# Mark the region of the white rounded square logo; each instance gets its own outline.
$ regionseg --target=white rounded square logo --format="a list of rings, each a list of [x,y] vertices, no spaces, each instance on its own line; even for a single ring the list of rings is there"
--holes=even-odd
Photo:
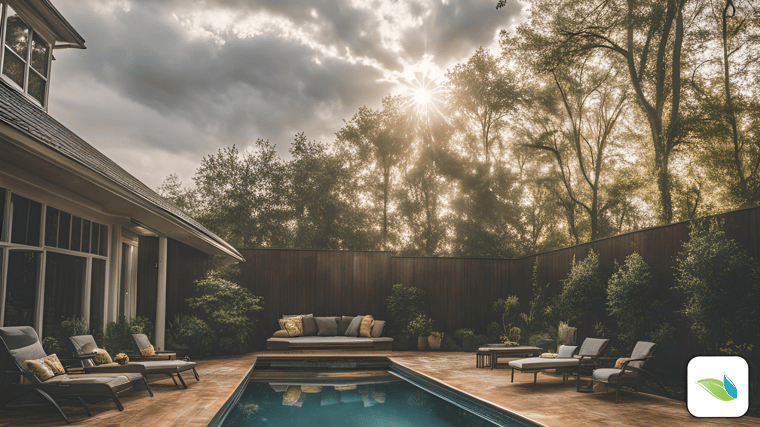
[[[749,366],[744,358],[737,356],[697,356],[690,361],[687,367],[687,409],[694,417],[741,417],[749,410]]]

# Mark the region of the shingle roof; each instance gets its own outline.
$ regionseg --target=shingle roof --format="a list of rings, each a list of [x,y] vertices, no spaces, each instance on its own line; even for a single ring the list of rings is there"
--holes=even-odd
[[[196,221],[171,202],[166,200],[96,149],[28,100],[25,96],[0,78],[0,120],[31,137],[40,143],[99,174],[147,202],[158,210],[168,213],[209,238],[236,255],[241,256],[231,245]]]

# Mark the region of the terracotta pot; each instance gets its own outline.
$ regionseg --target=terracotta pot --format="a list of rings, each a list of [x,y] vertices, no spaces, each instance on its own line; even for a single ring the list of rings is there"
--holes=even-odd
[[[437,332],[433,332],[428,338],[427,336],[429,346],[431,350],[439,350],[441,345],[443,334],[444,333]]]
[[[418,350],[429,350],[428,339],[428,337],[423,336],[419,336],[418,339]]]

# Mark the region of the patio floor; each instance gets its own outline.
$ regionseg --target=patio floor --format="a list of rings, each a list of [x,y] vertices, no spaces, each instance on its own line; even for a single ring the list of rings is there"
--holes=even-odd
[[[533,385],[533,374],[515,373],[515,383],[510,383],[511,369],[475,369],[475,355],[471,353],[415,352],[351,352],[350,356],[389,356],[392,361],[467,393],[550,426],[626,425],[635,426],[667,425],[671,427],[684,425],[749,426],[760,426],[760,418],[747,418],[723,420],[694,418],[686,412],[685,403],[646,394],[621,393],[620,404],[614,404],[614,392],[605,395],[603,386],[597,386],[597,392],[590,394],[575,393],[575,383],[562,384],[562,379],[539,374],[537,387]],[[71,406],[64,409],[74,425],[89,426],[205,426],[222,406],[243,379],[258,356],[296,357],[345,356],[349,352],[290,353],[262,352],[240,356],[198,360],[198,367],[201,383],[188,378],[189,390],[178,390],[169,379],[150,383],[155,395],[151,400],[144,391],[125,394],[121,399],[126,410],[119,412],[111,402],[90,406],[94,416],[88,418],[82,409]],[[17,408],[0,412],[0,426],[35,425],[66,425],[52,407],[46,405],[35,408]]]

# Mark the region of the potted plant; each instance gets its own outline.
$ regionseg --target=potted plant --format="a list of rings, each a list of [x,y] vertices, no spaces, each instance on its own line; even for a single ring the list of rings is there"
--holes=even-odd
[[[433,321],[431,318],[423,314],[419,314],[412,319],[406,329],[406,332],[414,336],[418,336],[418,350],[424,350],[428,349],[428,337],[432,331]]]
[[[431,332],[430,336],[428,336],[428,342],[430,349],[435,350],[439,350],[443,339],[443,332]]]

